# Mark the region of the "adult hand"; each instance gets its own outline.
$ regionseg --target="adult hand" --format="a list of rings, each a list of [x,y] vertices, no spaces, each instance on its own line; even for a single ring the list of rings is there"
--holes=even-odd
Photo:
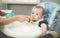
[[[29,21],[29,16],[23,15],[18,15],[17,18],[17,20],[21,22],[25,21]]]

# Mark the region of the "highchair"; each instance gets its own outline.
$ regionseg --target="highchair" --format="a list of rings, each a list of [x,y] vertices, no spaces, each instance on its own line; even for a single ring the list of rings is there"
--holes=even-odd
[[[53,38],[57,38],[57,31],[56,33],[55,29],[57,25],[58,15],[60,10],[60,6],[58,4],[51,2],[41,2],[43,3],[38,3],[38,6],[42,6],[44,9],[44,19],[48,22],[49,32],[46,34],[51,34],[55,37]]]

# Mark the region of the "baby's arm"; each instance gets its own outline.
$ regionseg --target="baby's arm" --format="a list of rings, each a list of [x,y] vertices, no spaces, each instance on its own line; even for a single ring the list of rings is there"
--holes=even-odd
[[[42,32],[43,37],[46,33],[47,31],[47,25],[44,23],[41,24]]]

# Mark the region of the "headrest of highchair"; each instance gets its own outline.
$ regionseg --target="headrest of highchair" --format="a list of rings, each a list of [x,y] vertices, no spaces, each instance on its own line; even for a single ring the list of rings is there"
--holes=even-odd
[[[58,4],[51,2],[41,2],[43,3],[38,3],[38,6],[42,6],[44,9],[44,21],[45,19],[48,23],[48,25],[49,29],[54,31],[57,24],[58,18],[58,12],[60,8],[60,6]]]

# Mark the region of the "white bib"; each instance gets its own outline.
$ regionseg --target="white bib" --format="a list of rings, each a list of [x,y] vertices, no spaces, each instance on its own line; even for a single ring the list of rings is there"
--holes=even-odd
[[[40,27],[37,27],[27,22],[26,21],[21,23],[21,22],[16,21],[14,22],[13,22],[9,24],[4,27],[3,32],[7,35],[13,37],[36,37],[40,36],[42,32]]]

